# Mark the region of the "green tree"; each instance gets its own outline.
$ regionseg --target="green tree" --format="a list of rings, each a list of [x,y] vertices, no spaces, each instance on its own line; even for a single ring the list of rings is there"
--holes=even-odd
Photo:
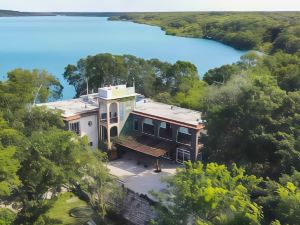
[[[173,102],[180,105],[182,107],[198,110],[202,108],[203,108],[203,103],[207,86],[207,85],[208,84],[196,77],[192,78],[185,77],[181,79],[181,82],[178,89],[179,89],[177,93],[174,97],[174,98]]]
[[[0,225],[11,225],[13,222],[15,218],[15,213],[8,209],[1,209],[0,207]]]
[[[277,189],[277,192],[279,196],[279,201],[277,210],[277,214],[279,214],[280,220],[284,223],[289,224],[293,224],[295,225],[300,223],[300,191],[293,183],[289,182],[285,185],[287,186],[282,186]]]
[[[20,185],[20,181],[19,178],[16,173],[20,166],[20,165],[19,161],[15,158],[16,149],[13,147],[5,147],[7,148],[0,147],[0,199],[0,203],[4,198],[9,196],[13,190],[14,190]]]
[[[187,78],[192,79],[198,78],[198,72],[196,66],[189,62],[182,61],[178,61],[174,64],[173,64],[167,72],[166,77],[167,75],[167,86],[171,87],[171,91],[175,94],[178,90],[181,83],[182,85],[183,79]]]
[[[21,164],[18,174],[22,184],[18,191],[22,202],[22,210],[18,215],[16,220],[18,224],[31,224],[43,213],[49,208],[49,203],[45,201],[46,196],[44,195],[47,193],[53,196],[58,192],[63,185],[73,187],[83,176],[79,169],[86,165],[86,154],[90,150],[87,143],[82,141],[81,138],[70,132],[54,128],[43,132],[39,131],[33,133],[29,140],[29,146],[18,154]]]
[[[178,61],[173,65],[169,63],[160,61],[157,59],[146,60],[130,55],[125,55],[97,54],[99,55],[91,56],[79,60],[76,66],[74,65],[68,65],[65,69],[64,76],[67,81],[75,87],[77,97],[86,93],[86,81],[89,81],[89,89],[97,90],[100,87],[107,85],[113,85],[122,84],[135,85],[136,91],[148,97],[154,97],[158,94],[165,92],[169,92],[173,96],[175,95],[184,79],[189,79],[194,80],[198,75],[196,66],[188,62]]]
[[[32,71],[19,69],[12,70],[8,74],[8,80],[0,83],[0,109],[3,113],[4,117],[10,124],[20,122],[21,119],[25,111],[25,109],[29,110],[33,104],[47,101],[53,99],[57,99],[61,97],[61,93],[63,88],[59,81],[54,77],[45,71],[33,70]]]
[[[61,111],[50,110],[44,107],[35,107],[34,103],[46,101],[50,99],[59,97],[61,89],[60,83],[52,76],[45,72],[36,70],[30,71],[18,69],[9,73],[7,81],[0,82],[0,199],[6,203],[14,203],[20,206],[21,211],[17,213],[14,223],[19,225],[44,224],[56,223],[45,216],[45,212],[52,207],[53,200],[56,194],[60,192],[63,185],[69,189],[76,187],[81,183],[83,178],[91,175],[86,169],[95,167],[100,168],[105,168],[101,157],[96,157],[92,152],[85,138],[81,138],[71,132],[63,130],[65,125],[61,118]],[[109,179],[108,170],[102,170],[102,172],[98,171],[96,179],[101,180],[103,187]],[[7,225],[7,217],[0,211],[0,223]],[[105,206],[102,200],[101,204],[104,208]],[[12,218],[8,223],[11,224]]]
[[[37,106],[39,107],[33,107],[30,111],[26,111],[22,120],[23,122],[23,127],[22,131],[26,136],[30,136],[33,132],[41,132],[46,131],[53,128],[59,128],[63,129],[65,127],[65,123],[63,121],[61,117],[61,111],[57,110],[53,110],[47,109],[48,108],[41,106]]]
[[[263,188],[260,192],[260,194],[257,200],[256,199],[257,203],[263,206],[265,218],[266,225],[272,221],[277,221],[277,223],[273,222],[273,223],[278,224],[286,224],[295,225],[300,223],[300,189],[300,172],[295,171],[290,175],[285,174],[280,177],[278,182],[268,179],[264,182]]]
[[[225,163],[233,161],[246,166],[254,173],[263,175],[274,176],[278,176],[281,172],[290,173],[293,167],[299,169],[299,145],[297,144],[299,139],[299,93],[295,92],[287,94],[278,87],[275,79],[265,68],[255,67],[246,74],[234,77],[224,85],[220,87],[216,87],[212,86],[206,98],[205,120],[207,121],[206,126],[208,134],[204,140],[206,147],[206,155],[209,160]]]
[[[108,202],[120,196],[118,195],[119,191],[117,187],[115,178],[110,175],[108,169],[104,164],[98,162],[102,162],[107,159],[104,154],[99,152],[90,152],[86,166],[82,168],[84,176],[80,184],[82,190],[88,195],[90,204],[99,214],[103,221],[107,213],[108,207]]]
[[[233,165],[231,169],[227,169],[226,166],[210,163],[205,166],[199,162],[194,164],[187,162],[184,169],[179,169],[174,177],[167,178],[168,187],[163,192],[153,194],[158,198],[160,203],[157,207],[158,217],[152,224],[164,224],[175,225],[192,223],[193,224],[212,224],[216,225],[221,224],[259,224],[262,217],[262,212],[261,207],[251,201],[250,192],[262,181],[254,176],[247,176],[244,170]]]
[[[239,70],[236,65],[224,65],[218,68],[208,70],[208,72],[204,74],[203,80],[209,84],[209,85],[214,84],[223,84],[227,82],[231,77],[233,75],[240,71]]]
[[[300,58],[295,55],[286,54],[281,52],[279,52],[271,56],[265,57],[263,57],[262,62],[261,61],[262,66],[266,66],[271,72],[273,76],[277,78],[277,81],[280,88],[288,92],[293,91],[299,91],[300,89]]]
[[[10,194],[21,184],[19,178],[16,173],[20,166],[19,160],[14,156],[21,145],[26,145],[23,136],[17,131],[9,127],[6,121],[2,117],[0,113],[0,202],[11,195]]]

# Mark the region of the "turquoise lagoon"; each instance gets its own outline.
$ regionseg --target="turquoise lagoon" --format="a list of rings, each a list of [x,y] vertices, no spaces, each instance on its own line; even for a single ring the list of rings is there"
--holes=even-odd
[[[32,68],[44,69],[58,77],[64,86],[63,98],[72,98],[75,92],[73,88],[67,84],[62,75],[64,71],[65,66],[69,64],[75,64],[80,58],[100,53],[125,54],[130,54],[147,59],[154,58],[174,63],[178,60],[185,60],[194,63],[197,67],[200,75],[202,75],[208,70],[225,64],[229,64],[237,61],[246,52],[237,50],[223,44],[210,40],[169,36],[167,35],[158,27],[139,24],[123,21],[109,21],[103,17],[78,17],[57,16],[53,17],[0,17],[0,80],[5,80],[7,71],[17,68],[34,69]]]

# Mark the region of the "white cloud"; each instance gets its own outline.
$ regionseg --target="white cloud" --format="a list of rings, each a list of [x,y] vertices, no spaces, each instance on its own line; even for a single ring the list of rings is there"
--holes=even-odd
[[[224,11],[280,11],[300,11],[300,0],[0,0],[0,9],[10,9],[24,11]]]

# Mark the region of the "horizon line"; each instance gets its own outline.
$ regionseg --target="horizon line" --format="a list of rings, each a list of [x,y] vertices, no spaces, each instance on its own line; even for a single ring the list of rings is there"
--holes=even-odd
[[[250,12],[248,13],[253,12],[300,12],[300,10],[197,10],[179,11],[175,10],[173,11],[169,10],[171,11],[22,11],[10,9],[0,9],[0,11],[8,11],[24,13],[182,13],[187,12],[185,13],[192,12],[190,13],[201,12]]]

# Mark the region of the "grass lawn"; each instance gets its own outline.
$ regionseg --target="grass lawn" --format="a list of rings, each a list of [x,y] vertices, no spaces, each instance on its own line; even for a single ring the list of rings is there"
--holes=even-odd
[[[68,192],[60,195],[56,201],[53,206],[46,214],[46,216],[47,216],[58,221],[57,224],[66,225],[82,225],[88,219],[81,219],[72,217],[69,215],[69,211],[74,208],[79,207],[83,207],[88,206],[87,203],[81,200],[76,196],[72,193]]]

